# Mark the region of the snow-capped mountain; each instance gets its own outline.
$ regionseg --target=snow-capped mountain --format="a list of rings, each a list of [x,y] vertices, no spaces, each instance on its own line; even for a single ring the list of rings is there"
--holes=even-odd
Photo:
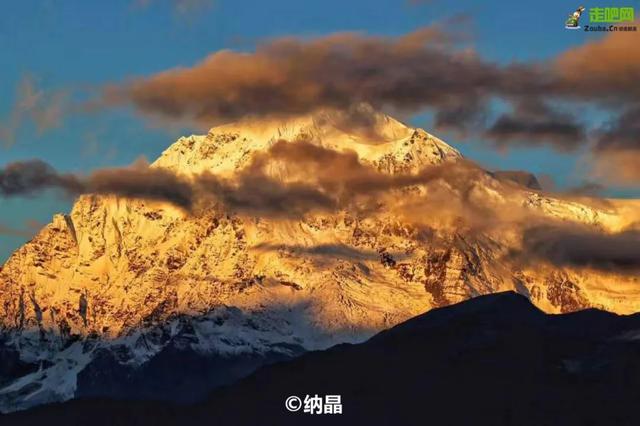
[[[109,196],[84,195],[77,200],[70,214],[56,216],[36,237],[14,253],[0,270],[0,314],[4,345],[0,355],[13,366],[0,371],[0,411],[10,411],[81,395],[101,395],[196,400],[214,387],[234,381],[267,362],[346,342],[360,342],[381,330],[431,309],[487,293],[514,289],[548,312],[565,312],[594,306],[621,313],[640,310],[640,289],[632,278],[607,272],[576,270],[509,260],[514,237],[501,230],[469,233],[448,226],[422,233],[381,201],[374,214],[346,208],[336,212],[309,213],[300,218],[269,218],[236,213],[219,206],[190,214],[168,204]],[[351,131],[335,114],[326,112],[291,119],[256,119],[215,127],[205,136],[182,137],[151,165],[187,176],[205,172],[232,179],[279,140],[305,141],[339,152],[356,151],[359,161],[387,175],[410,174],[441,163],[461,161],[461,153],[426,131],[410,127],[379,113],[366,127]],[[615,230],[625,220],[617,212],[550,197],[521,186],[505,195],[498,179],[488,172],[471,185],[471,196],[513,202],[542,216]]]

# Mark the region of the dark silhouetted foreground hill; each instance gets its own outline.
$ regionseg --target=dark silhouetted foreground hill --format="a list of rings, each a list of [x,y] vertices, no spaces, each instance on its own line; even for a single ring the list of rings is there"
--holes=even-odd
[[[514,293],[501,293],[476,298],[456,305],[431,311],[379,334],[363,344],[337,346],[326,351],[309,353],[294,360],[266,367],[235,385],[216,392],[204,404],[185,406],[137,402],[81,400],[42,407],[0,418],[1,425],[191,425],[283,425],[322,424],[377,425],[629,425],[640,422],[640,315],[620,316],[596,310],[589,310],[563,315],[547,315],[538,310],[525,298]],[[288,395],[341,394],[344,414],[318,416],[286,412],[284,402]]]

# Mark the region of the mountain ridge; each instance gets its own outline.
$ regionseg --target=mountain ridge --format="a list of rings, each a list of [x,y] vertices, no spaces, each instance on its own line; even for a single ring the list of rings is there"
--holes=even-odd
[[[579,425],[609,423],[628,425],[636,423],[639,415],[632,405],[639,376],[630,373],[640,371],[637,354],[640,349],[637,336],[640,325],[640,315],[621,315],[595,310],[553,315],[545,314],[523,296],[513,291],[480,296],[454,305],[434,309],[380,333],[363,343],[338,345],[324,351],[309,352],[295,359],[264,367],[236,384],[214,391],[204,402],[185,406],[139,401],[79,400],[45,406],[1,418],[9,425],[31,424],[46,419],[66,424],[85,424],[88,420],[99,424],[180,424],[187,417],[193,421],[232,421],[236,424],[369,424],[373,425],[422,424],[426,415],[435,424],[526,425],[551,424]],[[343,408],[341,415],[312,415],[301,411],[288,413],[283,402],[290,395],[300,396],[339,394]]]

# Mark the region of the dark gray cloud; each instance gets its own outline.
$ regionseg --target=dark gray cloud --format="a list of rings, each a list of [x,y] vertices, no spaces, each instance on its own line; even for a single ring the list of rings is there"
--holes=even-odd
[[[61,190],[71,196],[87,193],[104,194],[112,194],[126,197],[158,200],[172,203],[186,209],[191,209],[194,201],[193,190],[190,183],[166,170],[151,168],[144,164],[139,163],[131,167],[106,169],[98,170],[87,176],[60,173],[43,161],[37,160],[10,163],[0,170],[0,196],[7,197],[32,195],[48,189],[54,189]]]
[[[481,97],[475,99],[471,99],[466,103],[459,104],[437,109],[434,118],[434,124],[437,129],[452,130],[462,135],[468,135],[485,128],[488,118],[488,109],[487,101]]]
[[[299,217],[310,211],[335,211],[344,208],[374,204],[376,195],[398,189],[441,181],[457,188],[472,185],[476,177],[486,173],[473,164],[465,161],[427,167],[418,173],[389,175],[359,161],[357,154],[351,151],[341,152],[326,148],[304,141],[288,142],[279,140],[267,152],[257,155],[249,166],[241,171],[231,182],[206,173],[195,178],[197,192],[220,202],[232,210],[262,216]],[[268,170],[277,163],[282,169],[285,176],[284,180],[276,180],[269,176]]]
[[[51,188],[58,188],[70,193],[77,193],[82,191],[83,184],[75,176],[71,175],[60,174],[52,167],[43,161],[37,160],[32,160],[28,161],[10,163],[0,170],[0,195],[7,197],[11,196],[30,195]]]
[[[102,194],[115,194],[123,197],[156,200],[168,202],[188,210],[193,207],[195,197],[193,187],[189,181],[163,169],[149,167],[145,164],[138,164],[133,167],[125,168],[101,169],[90,174],[87,179],[83,180],[84,185],[83,192]]]
[[[513,112],[501,115],[484,134],[487,138],[495,142],[498,146],[515,145],[529,146],[540,145],[550,145],[561,151],[569,151],[585,144],[587,138],[584,125],[578,122],[572,115],[552,108],[539,100],[527,100],[518,104]]]
[[[328,210],[336,208],[336,201],[330,196],[307,184],[298,182],[284,183],[274,180],[256,168],[241,174],[238,178],[231,181],[219,178],[209,173],[188,178],[177,175],[165,169],[147,167],[146,163],[137,163],[131,167],[99,169],[88,175],[65,174],[57,172],[53,167],[39,160],[10,163],[0,170],[0,196],[8,197],[33,195],[48,189],[58,189],[71,196],[89,193],[96,194],[109,194],[130,198],[164,201],[190,211],[200,202],[212,199],[223,204],[229,209],[249,214],[269,216],[299,216],[311,210]]]
[[[441,181],[456,189],[468,187],[486,173],[471,163],[463,161],[427,167],[418,173],[389,175],[360,162],[356,152],[339,152],[302,141],[293,142],[279,141],[266,152],[257,155],[250,165],[228,180],[207,172],[189,177],[177,175],[166,169],[148,167],[146,163],[137,163],[129,167],[99,169],[87,175],[67,174],[60,173],[44,162],[36,160],[11,163],[0,169],[0,196],[6,197],[31,195],[49,189],[59,189],[72,196],[86,193],[118,195],[124,197],[163,201],[190,211],[209,201],[221,203],[229,210],[256,216],[295,218],[312,211],[334,211],[358,204],[375,203],[375,195],[415,185]],[[273,178],[268,171],[276,162],[285,167],[287,177],[283,180]]]
[[[357,154],[352,151],[340,152],[303,141],[293,142],[279,141],[272,146],[267,155],[258,156],[248,171],[261,170],[271,161],[281,161],[285,163],[290,173],[300,176],[307,176],[311,183],[325,192],[333,195],[339,200],[351,200],[360,195],[373,194],[415,185],[426,184],[436,181],[444,181],[457,187],[471,184],[485,172],[474,164],[465,160],[444,163],[427,167],[414,174],[388,174],[380,172],[372,166],[360,162]]]
[[[238,179],[233,182],[218,178],[210,174],[204,174],[196,178],[195,183],[198,195],[222,203],[227,209],[244,214],[267,217],[298,218],[311,211],[331,211],[337,208],[337,201],[330,195],[308,184],[296,182],[290,183],[284,183],[271,178],[261,171],[259,172],[242,174]]]
[[[592,153],[592,173],[599,179],[610,184],[626,186],[633,186],[640,183],[640,103],[626,108],[611,122],[596,133],[597,140]]]
[[[640,151],[640,103],[624,110],[621,114],[599,132],[597,144],[595,147],[596,151],[621,150],[629,150]]]
[[[640,269],[640,231],[634,230],[610,234],[598,229],[591,227],[565,224],[530,228],[523,233],[523,256],[529,259],[544,260],[558,266],[587,267],[604,270],[619,271],[635,271]]]

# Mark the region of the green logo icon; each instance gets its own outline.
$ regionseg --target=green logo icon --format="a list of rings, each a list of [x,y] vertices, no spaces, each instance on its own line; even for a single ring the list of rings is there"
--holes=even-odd
[[[565,24],[565,28],[568,29],[578,29],[580,28],[579,24],[579,20],[581,16],[585,9],[584,5],[576,9],[576,11],[572,13],[566,21]]]

